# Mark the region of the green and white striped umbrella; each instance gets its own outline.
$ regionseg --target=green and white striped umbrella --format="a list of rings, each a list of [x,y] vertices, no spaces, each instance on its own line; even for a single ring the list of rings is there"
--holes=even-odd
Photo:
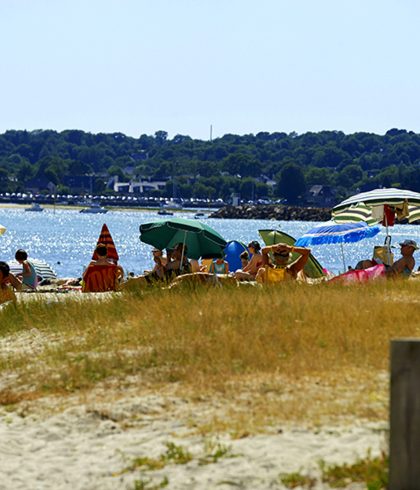
[[[384,205],[388,205],[395,208],[401,208],[406,204],[408,207],[408,215],[406,215],[410,223],[420,219],[420,193],[407,190],[391,188],[384,188],[358,194],[348,198],[333,208],[332,213],[332,219],[338,223],[343,223],[364,221],[370,225],[380,222],[383,219],[375,213],[375,209]]]

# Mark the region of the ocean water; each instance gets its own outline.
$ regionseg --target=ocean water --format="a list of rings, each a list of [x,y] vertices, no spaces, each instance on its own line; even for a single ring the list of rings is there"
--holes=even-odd
[[[0,260],[8,261],[14,258],[15,251],[19,248],[25,249],[31,257],[45,260],[50,264],[60,277],[77,277],[81,275],[85,267],[89,263],[103,224],[107,224],[113,238],[120,257],[120,263],[127,272],[131,271],[138,274],[152,267],[151,247],[139,241],[139,228],[140,224],[161,219],[156,211],[110,211],[105,215],[84,214],[72,209],[46,209],[43,213],[26,212],[21,208],[0,208],[0,224],[6,227],[6,233],[0,237]],[[270,228],[279,229],[297,238],[316,225],[317,222],[257,220],[237,220],[205,219],[206,224],[214,228],[227,240],[239,240],[247,243],[252,240],[260,240],[257,230]],[[374,245],[382,245],[385,237],[384,227],[376,237],[356,243],[343,245],[346,265],[354,265],[361,259],[371,257]],[[320,245],[312,248],[313,253],[324,267],[335,273],[342,272],[344,268],[340,245]],[[392,237],[392,244],[396,245],[404,239],[410,238],[420,242],[420,226],[408,225],[397,225],[390,229]],[[180,217],[192,217],[192,213],[176,213]],[[418,265],[420,265],[420,251],[414,254]],[[400,253],[398,247],[395,251],[397,259]]]

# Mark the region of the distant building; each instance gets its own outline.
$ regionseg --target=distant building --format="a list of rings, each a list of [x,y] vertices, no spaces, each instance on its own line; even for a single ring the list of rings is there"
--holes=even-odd
[[[142,179],[138,181],[120,182],[118,176],[114,176],[112,180],[112,187],[115,193],[127,193],[146,194],[152,191],[160,190],[164,190],[166,187],[166,181],[153,181],[149,179]]]
[[[334,190],[331,186],[321,185],[313,185],[308,191],[306,196],[306,200],[307,204],[312,205],[316,207],[332,207],[335,203],[336,199]]]

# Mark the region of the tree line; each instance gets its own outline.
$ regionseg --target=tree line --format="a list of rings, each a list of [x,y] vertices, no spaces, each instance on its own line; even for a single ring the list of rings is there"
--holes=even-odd
[[[30,182],[37,178],[55,183],[58,193],[69,193],[65,184],[66,176],[93,175],[95,193],[113,192],[106,188],[107,178],[116,175],[123,181],[144,178],[168,182],[163,190],[150,192],[155,196],[171,197],[175,188],[178,197],[222,198],[226,200],[235,192],[245,199],[284,198],[296,203],[310,186],[319,184],[332,187],[338,199],[359,191],[365,191],[379,187],[401,187],[420,192],[420,135],[403,129],[391,129],[383,135],[361,132],[346,135],[340,131],[307,132],[303,134],[278,132],[240,135],[228,134],[210,141],[203,141],[179,134],[170,139],[166,131],[158,131],[153,135],[142,134],[137,138],[118,133],[90,133],[79,130],[67,130],[60,132],[49,130],[24,131],[20,130],[9,130],[0,135],[0,192],[25,192]]]

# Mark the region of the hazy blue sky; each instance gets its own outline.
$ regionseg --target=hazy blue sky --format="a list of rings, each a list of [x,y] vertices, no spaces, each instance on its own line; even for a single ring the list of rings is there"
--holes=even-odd
[[[80,129],[96,133],[119,131],[132,136],[166,130],[171,138],[177,133],[208,140],[211,123],[214,137],[229,133],[243,134],[264,131],[304,132],[334,129],[346,132],[367,131],[382,134],[392,126],[420,132],[420,2],[413,0],[138,0],[0,0],[1,77],[0,82],[0,132],[10,129]]]

